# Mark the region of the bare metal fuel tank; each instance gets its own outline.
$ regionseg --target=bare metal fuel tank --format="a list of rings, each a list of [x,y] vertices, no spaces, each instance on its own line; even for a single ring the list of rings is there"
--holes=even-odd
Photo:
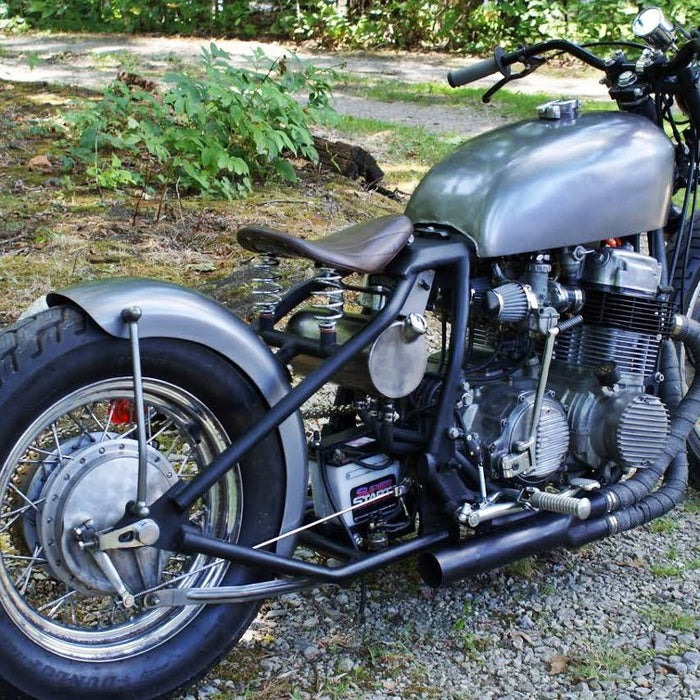
[[[628,235],[658,228],[666,223],[670,203],[674,161],[673,146],[662,130],[645,118],[623,112],[593,112],[568,120],[529,120],[505,126],[479,136],[460,147],[428,172],[409,201],[406,212],[415,224],[450,226],[472,240],[478,257],[489,257],[534,251]]]

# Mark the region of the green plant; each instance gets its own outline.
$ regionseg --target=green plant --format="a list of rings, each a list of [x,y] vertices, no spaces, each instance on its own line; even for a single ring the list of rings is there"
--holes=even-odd
[[[673,532],[676,528],[676,524],[672,521],[666,518],[661,518],[651,522],[649,525],[649,529],[653,532],[659,534],[667,534]]]
[[[681,566],[673,565],[655,564],[650,566],[650,572],[656,576],[671,578],[681,576],[683,572],[683,568]]]
[[[650,649],[643,650],[634,648],[624,649],[614,647],[606,641],[590,645],[581,656],[572,658],[568,665],[568,672],[574,679],[603,681],[617,678],[620,669],[625,668],[632,671],[639,667],[654,657],[655,652]]]
[[[698,622],[698,618],[684,613],[678,607],[671,604],[665,604],[663,605],[650,605],[639,609],[639,614],[641,618],[651,624],[656,630],[663,631],[670,629],[681,631],[691,631]]]
[[[203,77],[175,74],[165,77],[170,86],[160,95],[117,82],[106,90],[102,101],[87,108],[72,119],[78,134],[78,143],[70,153],[75,159],[87,165],[89,174],[99,187],[139,186],[145,190],[177,184],[178,188],[197,191],[206,196],[231,198],[249,193],[254,182],[274,175],[292,182],[297,178],[287,156],[300,156],[315,162],[318,158],[309,128],[312,123],[331,119],[334,114],[329,102],[331,72],[302,64],[294,58],[271,62],[259,51],[253,55],[251,70],[232,67],[227,53],[212,44],[202,51]],[[309,93],[303,105],[294,97],[302,90]]]

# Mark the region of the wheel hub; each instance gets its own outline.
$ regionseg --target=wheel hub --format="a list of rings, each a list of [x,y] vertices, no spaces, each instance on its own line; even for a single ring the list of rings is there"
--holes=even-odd
[[[87,525],[96,531],[107,529],[123,517],[126,504],[135,498],[138,478],[138,444],[135,440],[116,438],[94,443],[69,453],[62,449],[57,465],[46,479],[35,477],[31,486],[40,492],[39,496],[43,503],[36,526],[36,534],[52,572],[69,586],[89,595],[115,591],[113,586],[96,563],[91,553],[80,548],[79,543],[72,533],[74,529]],[[161,551],[149,546],[126,550],[111,550],[108,554],[122,579],[131,591],[141,590],[156,584],[162,571],[164,558]],[[178,481],[174,468],[168,459],[150,445],[147,449],[147,503],[153,502]]]

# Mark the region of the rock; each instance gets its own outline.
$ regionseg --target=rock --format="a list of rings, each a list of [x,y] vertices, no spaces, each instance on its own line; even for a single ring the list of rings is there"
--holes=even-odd
[[[656,632],[654,636],[653,647],[655,651],[667,651],[669,648],[669,644],[666,635],[660,632]]]
[[[524,629],[529,630],[536,629],[536,625],[532,619],[529,615],[525,614],[520,617],[517,621],[518,626]]]
[[[682,661],[686,666],[688,671],[692,672],[696,672],[700,666],[700,652],[696,651],[686,651],[682,656]]]
[[[355,665],[352,659],[348,657],[342,657],[339,661],[337,666],[339,671],[346,673],[352,671]]]
[[[308,662],[317,658],[322,655],[322,650],[318,647],[312,644],[310,644],[304,648],[302,652],[303,656]]]

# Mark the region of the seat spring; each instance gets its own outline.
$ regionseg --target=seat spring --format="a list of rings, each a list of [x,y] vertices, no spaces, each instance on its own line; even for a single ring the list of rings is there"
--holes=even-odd
[[[344,290],[342,286],[342,275],[332,268],[326,267],[321,267],[315,279],[326,287],[316,293],[318,300],[312,307],[317,313],[314,318],[319,322],[319,327],[323,329],[334,329],[337,321],[343,316],[344,296]]]
[[[264,253],[259,256],[253,266],[254,276],[252,281],[254,286],[252,294],[256,300],[253,306],[257,313],[262,316],[274,316],[277,304],[281,299],[282,288],[279,283],[281,276],[279,269],[280,262],[276,254]]]

